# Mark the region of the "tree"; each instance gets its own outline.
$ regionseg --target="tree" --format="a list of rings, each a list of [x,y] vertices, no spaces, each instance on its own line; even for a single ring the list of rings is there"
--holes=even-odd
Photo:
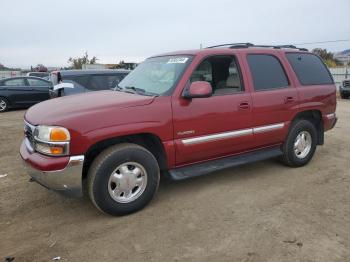
[[[335,67],[342,64],[338,59],[334,58],[334,54],[332,52],[328,52],[327,49],[317,48],[316,48],[312,50],[312,52],[320,56],[328,67]]]
[[[90,59],[89,58],[87,50],[82,57],[78,57],[74,58],[70,57],[68,60],[68,63],[72,64],[71,65],[70,67],[73,69],[82,69],[82,65],[85,64],[96,64],[98,58],[95,56]]]

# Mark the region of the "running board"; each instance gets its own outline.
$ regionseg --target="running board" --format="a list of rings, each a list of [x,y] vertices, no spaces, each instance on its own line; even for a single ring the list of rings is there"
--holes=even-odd
[[[259,161],[275,157],[282,155],[282,152],[280,146],[266,148],[252,152],[239,155],[222,158],[201,163],[182,167],[169,170],[169,175],[171,179],[176,180],[181,180],[185,179],[199,176],[211,173],[217,171],[237,166]]]

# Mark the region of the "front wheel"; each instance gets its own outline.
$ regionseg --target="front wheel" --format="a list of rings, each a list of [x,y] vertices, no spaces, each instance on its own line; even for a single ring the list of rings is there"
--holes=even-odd
[[[159,168],[158,163],[154,156],[146,149],[138,145],[126,143],[110,147],[101,153],[93,162],[88,173],[88,189],[90,198],[96,207],[103,212],[113,215],[122,215],[138,211],[147,205],[151,201],[157,190],[159,182]]]
[[[9,107],[9,103],[5,98],[1,97],[0,98],[0,113],[3,112],[7,111]]]
[[[306,165],[312,158],[316,149],[317,141],[317,131],[313,123],[307,120],[299,120],[293,124],[290,130],[286,140],[283,146],[283,154],[282,158],[284,163],[289,166],[294,167],[298,167]]]

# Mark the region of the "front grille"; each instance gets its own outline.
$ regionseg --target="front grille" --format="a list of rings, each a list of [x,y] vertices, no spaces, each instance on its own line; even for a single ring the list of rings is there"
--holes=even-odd
[[[34,148],[34,132],[35,126],[32,125],[26,122],[24,124],[24,133],[25,137],[28,141],[30,146],[31,146],[31,149]],[[28,149],[30,149],[29,147]]]
[[[350,80],[344,80],[343,85],[345,87],[350,87]]]

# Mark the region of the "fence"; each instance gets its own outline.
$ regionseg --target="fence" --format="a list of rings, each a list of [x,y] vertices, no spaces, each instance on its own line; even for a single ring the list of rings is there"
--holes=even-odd
[[[341,85],[343,80],[348,79],[350,79],[350,67],[338,67],[334,68],[330,68],[330,71],[332,75],[334,80],[337,87],[338,89],[340,85]]]
[[[5,78],[11,77],[22,76],[26,74],[21,71],[0,71],[0,79]]]

